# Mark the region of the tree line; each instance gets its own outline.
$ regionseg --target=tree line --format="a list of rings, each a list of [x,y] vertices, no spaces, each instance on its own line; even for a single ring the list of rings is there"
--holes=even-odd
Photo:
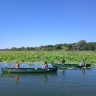
[[[60,44],[52,45],[48,45],[36,47],[23,47],[19,48],[13,47],[9,49],[8,48],[4,49],[0,49],[0,51],[51,51],[54,50],[52,51],[59,50],[70,51],[74,51],[72,50],[77,51],[75,50],[81,51],[85,51],[92,50],[92,51],[96,50],[96,42],[86,42],[86,40],[80,40],[80,41],[76,43],[66,44],[68,43]]]

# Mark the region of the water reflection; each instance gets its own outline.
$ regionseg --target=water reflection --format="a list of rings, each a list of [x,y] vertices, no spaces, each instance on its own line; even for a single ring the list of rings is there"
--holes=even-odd
[[[42,75],[43,80],[44,79],[43,83],[47,83],[48,81],[48,75],[44,74],[45,75]]]
[[[86,71],[91,71],[91,68],[83,68],[81,69],[82,73],[83,77],[86,73]]]
[[[6,80],[10,78],[14,78],[15,83],[19,83],[19,75],[18,74],[14,74],[2,73],[1,76],[2,79],[3,77],[5,81]]]
[[[58,70],[58,74],[61,74],[63,77],[65,75],[65,71],[67,70],[60,68]]]
[[[49,78],[50,80],[50,76],[54,77],[52,76],[57,76],[59,74],[55,73],[42,73],[36,74],[38,73],[33,74],[27,73],[9,73],[11,74],[7,73],[1,73],[1,78],[4,78],[4,80],[8,80],[10,78],[14,78],[14,82],[16,83],[20,83],[21,82],[20,79],[21,78],[25,80],[26,79],[31,78],[33,81],[33,77],[35,80],[35,78],[39,78],[40,79],[41,78],[43,83],[47,83],[48,81]]]
[[[63,68],[60,68],[58,69],[58,75],[60,75],[60,76],[66,76],[66,74],[75,74],[76,73],[76,74],[79,74],[79,72],[81,73],[82,76],[85,76],[86,75],[86,72],[93,70],[91,68],[81,68],[81,69],[75,68],[75,69],[63,69]],[[80,71],[81,71],[81,72]],[[67,76],[68,76],[68,75]]]
[[[15,78],[15,82],[18,83],[19,83],[19,75],[16,75]]]
[[[82,69],[82,74],[84,77],[86,70],[86,68],[82,68],[81,71]]]

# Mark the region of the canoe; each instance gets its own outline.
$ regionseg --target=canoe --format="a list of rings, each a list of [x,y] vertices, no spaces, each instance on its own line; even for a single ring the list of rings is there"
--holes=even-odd
[[[2,72],[5,73],[43,73],[56,72],[57,71],[57,67],[53,67],[51,68],[44,69],[40,68],[18,68],[20,69],[12,68],[1,68]]]
[[[84,66],[82,66],[78,64],[63,64],[65,65],[59,64],[52,64],[53,67],[64,68],[78,68],[87,67],[85,68],[91,67],[91,64],[86,64],[86,66],[82,65]]]
[[[85,65],[81,65],[77,64],[76,67],[77,68],[81,68],[85,67],[86,68],[90,68],[91,66],[91,64],[86,64],[86,67]]]

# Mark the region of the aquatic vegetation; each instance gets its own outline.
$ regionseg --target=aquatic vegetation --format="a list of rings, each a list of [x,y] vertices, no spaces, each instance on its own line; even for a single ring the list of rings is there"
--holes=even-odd
[[[86,63],[96,63],[96,52],[94,51],[0,51],[0,62],[5,62],[7,63],[8,61],[8,65],[10,63],[15,63],[16,59],[17,60],[21,63],[26,63],[24,62],[31,63],[38,62],[42,62],[46,61],[51,64],[52,63],[61,63],[62,59],[64,58],[66,61],[66,63],[81,63],[82,59],[85,59],[86,61]]]

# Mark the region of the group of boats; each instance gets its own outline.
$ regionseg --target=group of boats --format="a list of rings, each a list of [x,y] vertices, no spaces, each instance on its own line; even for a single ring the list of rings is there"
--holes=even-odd
[[[65,65],[61,64],[52,64],[53,67],[45,69],[39,68],[17,68],[19,69],[15,68],[8,68],[4,67],[6,68],[1,68],[2,72],[5,73],[44,73],[57,72],[57,69],[60,68],[68,69],[69,68],[90,68],[91,66],[91,64],[86,64],[86,66],[77,64],[63,64]]]

